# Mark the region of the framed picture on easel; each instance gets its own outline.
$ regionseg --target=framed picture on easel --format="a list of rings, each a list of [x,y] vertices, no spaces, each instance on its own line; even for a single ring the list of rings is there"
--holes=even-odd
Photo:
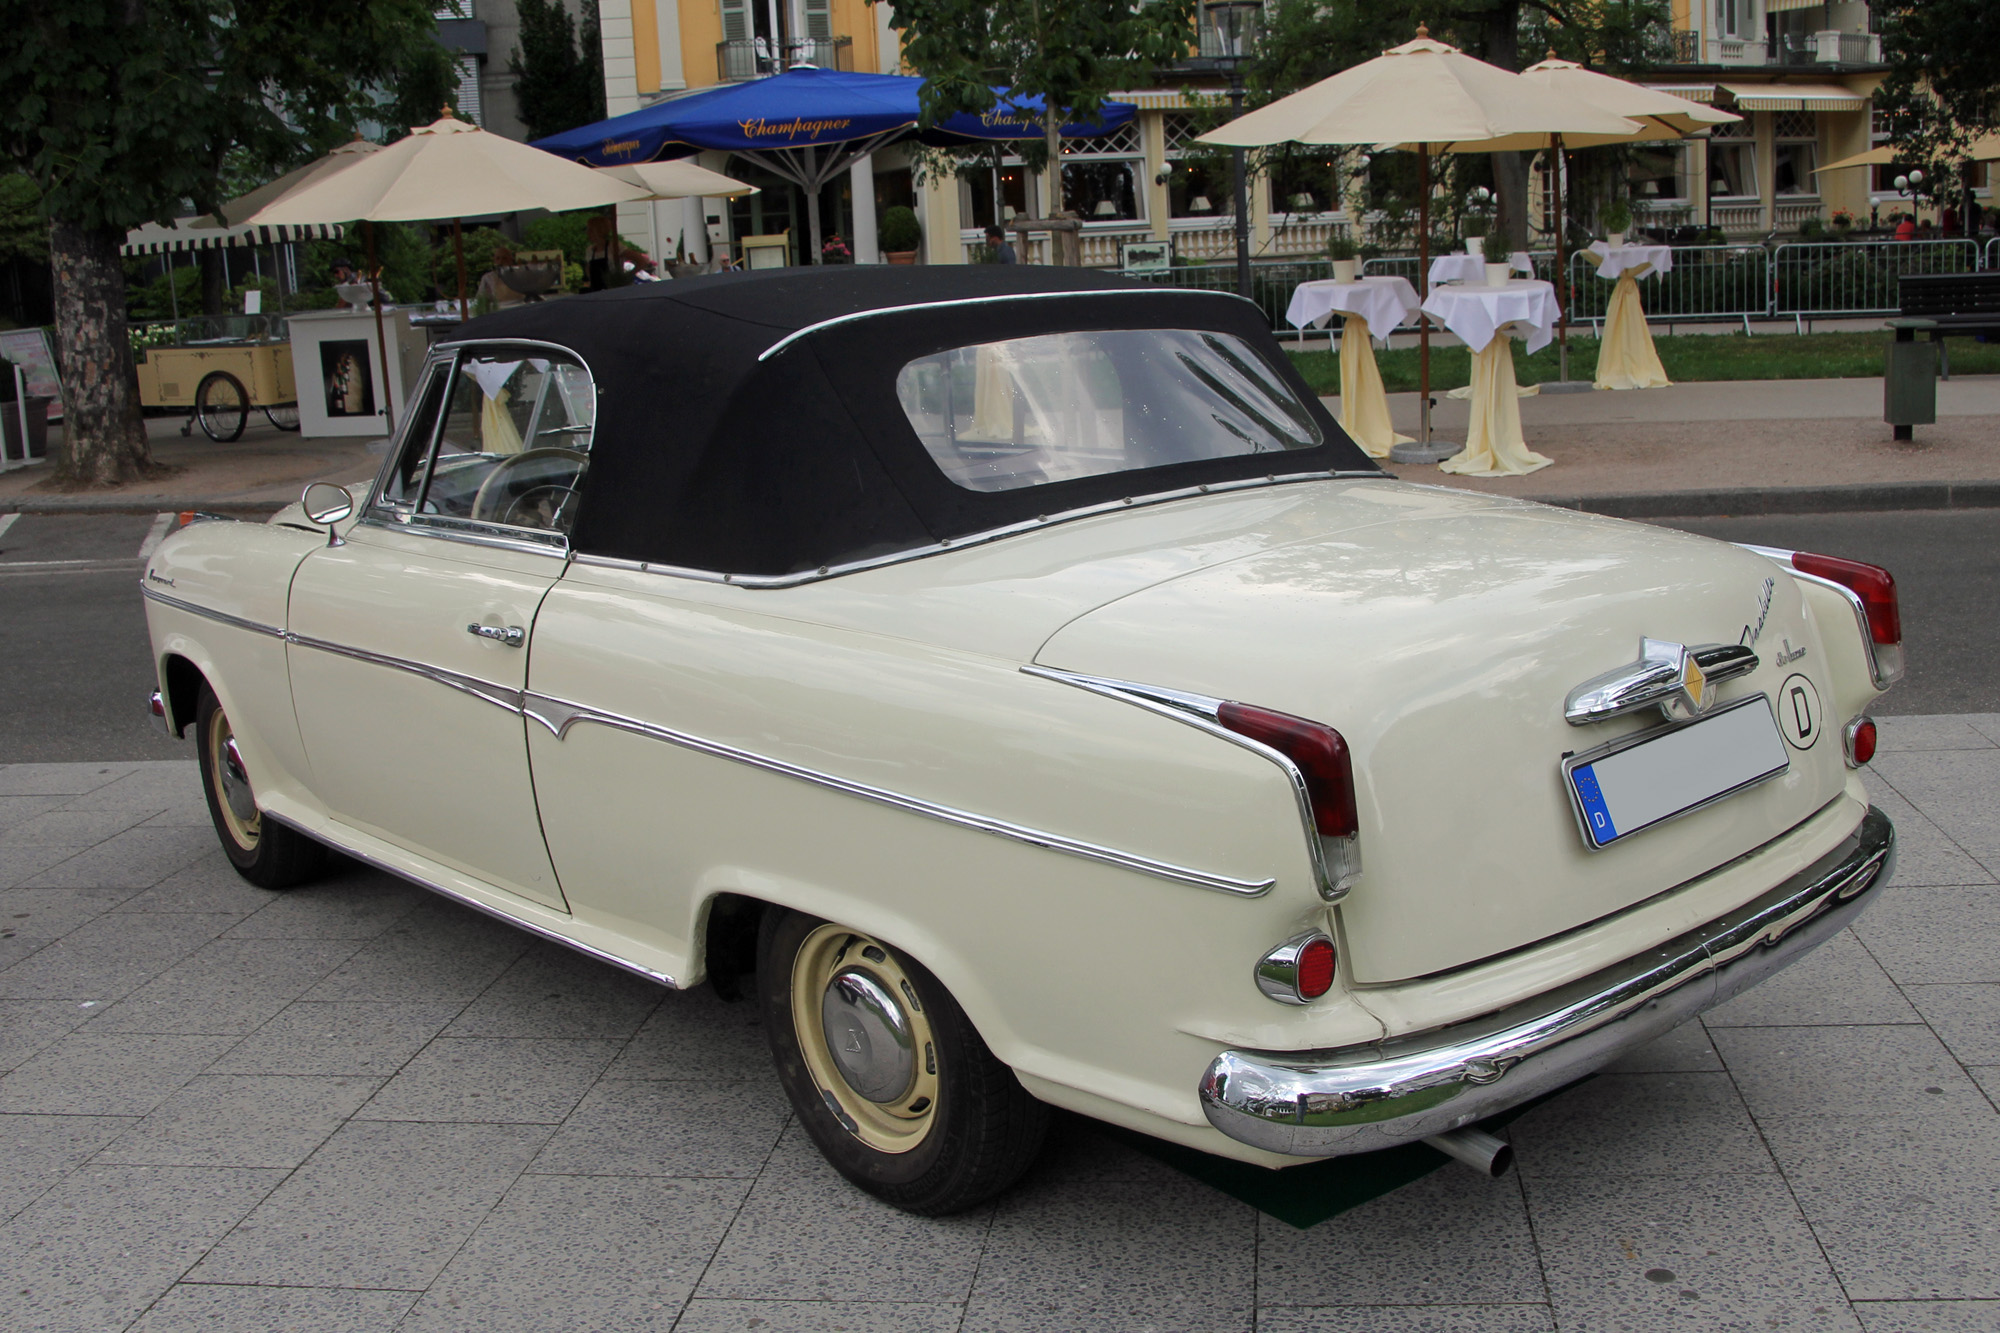
[[[49,399],[48,418],[53,421],[62,421],[64,397],[48,331],[39,327],[0,331],[0,356],[21,369],[25,392],[29,396]]]

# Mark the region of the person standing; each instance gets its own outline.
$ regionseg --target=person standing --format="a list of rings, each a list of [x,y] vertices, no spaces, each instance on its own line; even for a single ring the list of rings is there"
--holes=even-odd
[[[1018,256],[1013,246],[1007,242],[1004,230],[995,224],[986,228],[985,240],[989,253],[989,262],[1006,265],[1019,264]]]

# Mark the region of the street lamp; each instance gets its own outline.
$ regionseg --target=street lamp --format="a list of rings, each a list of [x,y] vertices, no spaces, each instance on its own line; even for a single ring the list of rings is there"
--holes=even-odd
[[[1232,113],[1241,115],[1245,90],[1243,71],[1251,51],[1256,23],[1262,9],[1262,0],[1208,0],[1204,5],[1204,20],[1213,36],[1215,51],[1213,59],[1224,65],[1228,74]],[[1250,261],[1245,148],[1235,147],[1232,154],[1238,294],[1251,300]]]
[[[1913,169],[1905,175],[1899,175],[1894,178],[1894,185],[1899,194],[1904,197],[1913,197],[1915,191],[1920,188],[1925,179],[1924,173],[1918,169]]]

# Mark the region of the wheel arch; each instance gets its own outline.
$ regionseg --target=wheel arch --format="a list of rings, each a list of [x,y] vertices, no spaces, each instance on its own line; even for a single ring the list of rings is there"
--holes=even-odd
[[[177,738],[184,738],[185,729],[194,722],[200,688],[208,679],[206,673],[189,658],[179,652],[168,652],[162,657],[159,674],[170,733]]]

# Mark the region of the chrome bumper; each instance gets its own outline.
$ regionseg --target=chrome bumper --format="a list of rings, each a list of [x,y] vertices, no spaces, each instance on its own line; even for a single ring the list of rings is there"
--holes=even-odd
[[[148,702],[149,713],[156,728],[164,734],[174,736],[174,731],[168,713],[163,693],[155,689],[150,695]]]
[[[1200,1100],[1210,1124],[1231,1138],[1269,1151],[1298,1156],[1336,1156],[1379,1150],[1458,1128],[1554,1090],[1753,986],[1825,941],[1858,917],[1893,866],[1895,834],[1889,819],[1872,806],[1854,833],[1828,855],[1741,909],[1659,946],[1578,981],[1481,1018],[1362,1047],[1283,1053],[1225,1051],[1212,1062],[1200,1083]]]

